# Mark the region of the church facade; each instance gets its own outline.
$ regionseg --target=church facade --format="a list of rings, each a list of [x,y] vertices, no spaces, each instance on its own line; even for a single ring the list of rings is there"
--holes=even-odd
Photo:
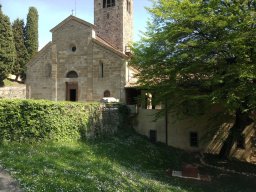
[[[134,70],[128,66],[129,52],[128,47],[132,40],[133,22],[133,0],[94,0],[94,24],[89,23],[81,19],[71,15],[52,29],[52,41],[47,44],[27,65],[26,92],[26,97],[34,99],[45,99],[57,101],[98,101],[104,97],[114,97],[118,99],[123,103],[130,99],[126,96],[135,91],[131,89],[132,76]]]

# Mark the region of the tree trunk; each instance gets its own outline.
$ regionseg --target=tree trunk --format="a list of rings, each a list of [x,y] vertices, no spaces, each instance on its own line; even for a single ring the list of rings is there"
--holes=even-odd
[[[229,134],[222,147],[219,154],[220,157],[225,159],[229,158],[233,145],[235,144],[240,136],[242,136],[242,134],[245,128],[253,122],[254,121],[250,118],[248,113],[242,113],[241,109],[237,109],[235,119],[235,121],[232,127],[230,128],[229,133]]]

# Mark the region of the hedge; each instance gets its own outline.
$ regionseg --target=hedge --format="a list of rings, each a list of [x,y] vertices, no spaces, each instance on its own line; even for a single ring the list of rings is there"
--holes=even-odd
[[[100,135],[102,131],[100,126],[101,110],[99,103],[87,103],[65,102],[57,102],[41,100],[14,100],[2,99],[0,102],[0,141],[16,141],[20,142],[27,141],[32,142],[48,140],[73,140],[86,139],[91,136]]]

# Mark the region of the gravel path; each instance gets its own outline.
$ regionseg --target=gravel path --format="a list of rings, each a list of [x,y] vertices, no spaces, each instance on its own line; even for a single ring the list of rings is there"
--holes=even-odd
[[[0,169],[0,192],[22,192],[22,190],[20,190],[18,184],[6,171],[1,168]]]

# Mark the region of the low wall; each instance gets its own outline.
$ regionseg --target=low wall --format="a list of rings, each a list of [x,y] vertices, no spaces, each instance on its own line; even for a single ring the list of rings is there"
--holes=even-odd
[[[24,86],[20,87],[6,87],[0,88],[0,98],[6,98],[15,99],[13,98],[19,99],[17,98],[21,99],[25,99],[26,97],[26,87]]]
[[[166,117],[161,117],[156,120],[155,116],[159,111],[159,110],[142,109],[140,108],[136,117],[134,120],[134,127],[137,132],[150,138],[150,130],[156,131],[156,141],[166,143],[171,146],[182,149],[190,151],[205,151],[205,152],[218,154],[223,144],[223,142],[227,136],[229,130],[232,125],[233,121],[230,117],[225,117],[226,123],[219,123],[214,114],[210,109],[208,114],[197,116],[192,117],[184,116],[178,116],[173,113],[169,113],[167,117],[167,128],[166,125]],[[252,147],[252,140],[256,135],[255,131],[256,127],[252,125],[246,128],[243,133],[245,136],[245,145],[244,149],[238,148],[234,144],[231,154],[234,157],[241,160],[249,161],[251,153]],[[190,142],[190,133],[195,131],[198,135],[198,147],[191,147]],[[167,133],[167,143],[166,140],[166,131]]]
[[[119,127],[123,126],[121,119],[123,119],[126,113],[120,113],[120,109],[122,105],[115,107],[110,107],[108,108],[102,107],[100,103],[57,102],[42,100],[5,99],[0,99],[0,143],[4,141],[27,142],[34,142],[52,140],[52,141],[69,140],[84,140],[102,137],[107,135],[111,135],[117,131]]]
[[[152,130],[156,131],[156,140],[160,142],[166,143],[165,128],[165,118],[163,117],[156,119],[155,116],[158,111],[159,110],[155,110],[143,109],[139,108],[138,111],[138,113],[134,121],[134,127],[137,132],[148,137],[150,136],[150,130]]]
[[[159,110],[145,109],[140,108],[134,124],[134,127],[137,132],[148,137],[150,136],[150,130],[156,130],[156,141],[166,143],[169,145],[179,148],[192,151],[197,150],[203,149],[205,146],[204,142],[200,142],[203,137],[205,132],[205,128],[207,125],[207,121],[200,118],[200,122],[198,119],[186,117],[179,117],[175,114],[169,113],[166,121],[166,117],[162,116],[156,119],[155,115],[159,112]],[[199,143],[198,147],[190,147],[190,132],[198,132]],[[166,131],[167,133],[167,142],[166,139]]]

